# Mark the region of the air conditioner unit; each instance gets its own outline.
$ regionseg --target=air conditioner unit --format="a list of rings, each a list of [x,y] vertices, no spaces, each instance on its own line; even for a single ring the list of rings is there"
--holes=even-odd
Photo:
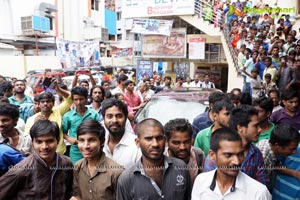
[[[84,31],[84,38],[85,40],[100,39],[102,41],[108,41],[109,36],[108,35],[108,30],[106,28],[96,27],[88,27],[90,28],[85,28]]]
[[[50,32],[50,19],[46,17],[32,15],[32,16],[21,17],[21,29],[24,35],[25,34],[32,34],[38,32],[42,32],[46,33]]]
[[[85,17],[84,16],[83,21],[85,24],[86,29],[87,28],[91,28],[95,26],[94,20],[90,17]]]

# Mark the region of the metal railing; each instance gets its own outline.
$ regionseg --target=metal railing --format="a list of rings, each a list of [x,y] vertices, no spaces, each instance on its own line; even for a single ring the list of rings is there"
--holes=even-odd
[[[238,59],[234,49],[232,48],[229,32],[230,34],[230,25],[226,23],[225,22],[225,14],[221,10],[214,8],[214,6],[207,2],[203,0],[195,0],[195,13],[200,17],[206,20],[216,28],[220,28],[220,30],[224,36],[226,43],[235,66],[235,68],[238,74],[239,75],[241,71],[238,63]]]

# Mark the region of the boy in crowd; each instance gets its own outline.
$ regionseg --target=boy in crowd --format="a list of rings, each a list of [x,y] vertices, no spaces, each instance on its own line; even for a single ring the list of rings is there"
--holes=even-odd
[[[168,145],[168,148],[166,148],[165,155],[183,160],[189,168],[190,175],[192,183],[193,183],[196,177],[202,170],[204,164],[205,158],[204,152],[199,148],[192,146],[192,140],[193,128],[187,119],[180,118],[176,118],[167,122],[164,127],[165,132]]]
[[[30,130],[30,134],[35,152],[9,170],[7,173],[0,178],[0,199],[19,199],[62,200],[69,199],[72,194],[73,170],[73,166],[69,158],[63,155],[56,153],[56,149],[58,145],[60,137],[58,124],[48,120],[38,120],[32,127]]]
[[[94,110],[85,106],[87,101],[88,96],[88,92],[85,88],[77,86],[71,89],[71,97],[74,104],[75,105],[75,109],[69,111],[63,116],[62,123],[62,128],[64,135],[64,139],[65,139],[72,144],[70,150],[70,157],[73,163],[74,163],[81,159],[82,157],[77,145],[78,141],[76,139],[76,131],[78,126],[85,120],[90,119],[99,120],[99,116],[97,112]]]
[[[123,169],[121,166],[109,158],[108,159],[102,149],[104,145],[105,137],[105,130],[103,126],[96,120],[89,119],[85,121],[78,127],[77,132],[78,147],[82,154],[84,158],[79,161],[75,164],[74,173],[74,184],[73,182],[74,195],[70,200],[85,199],[104,199],[111,200],[115,199],[115,193],[118,176],[122,173]]]
[[[240,170],[244,159],[244,154],[242,144],[242,139],[236,131],[227,127],[222,127],[214,132],[211,137],[209,155],[216,164],[217,168],[215,170],[198,175],[195,181],[192,193],[192,200],[203,199],[207,200],[224,199],[249,199],[254,200],[259,199],[270,200],[272,199],[270,193],[264,185],[251,178]]]

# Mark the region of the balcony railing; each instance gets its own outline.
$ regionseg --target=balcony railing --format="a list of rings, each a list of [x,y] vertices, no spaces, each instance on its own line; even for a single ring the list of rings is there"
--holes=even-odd
[[[240,74],[240,66],[238,65],[238,61],[236,53],[231,44],[230,35],[229,36],[230,30],[230,25],[226,23],[225,22],[225,16],[224,12],[220,10],[204,0],[196,0],[195,3],[195,13],[198,14],[199,18],[202,18],[209,23],[215,28],[219,28],[222,33],[223,34],[227,44],[231,56],[234,63],[234,65],[238,74]]]

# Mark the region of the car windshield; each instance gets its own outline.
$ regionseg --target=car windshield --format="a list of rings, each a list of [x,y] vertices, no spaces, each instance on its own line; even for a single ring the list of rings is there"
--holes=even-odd
[[[146,105],[138,114],[136,118],[137,123],[146,118],[154,118],[160,121],[163,125],[167,122],[172,119],[179,118],[184,118],[188,119],[191,124],[193,120],[197,115],[198,115],[206,111],[207,105],[204,104],[197,100],[189,99],[177,99],[166,97],[161,97],[159,98],[153,99],[148,103]]]

